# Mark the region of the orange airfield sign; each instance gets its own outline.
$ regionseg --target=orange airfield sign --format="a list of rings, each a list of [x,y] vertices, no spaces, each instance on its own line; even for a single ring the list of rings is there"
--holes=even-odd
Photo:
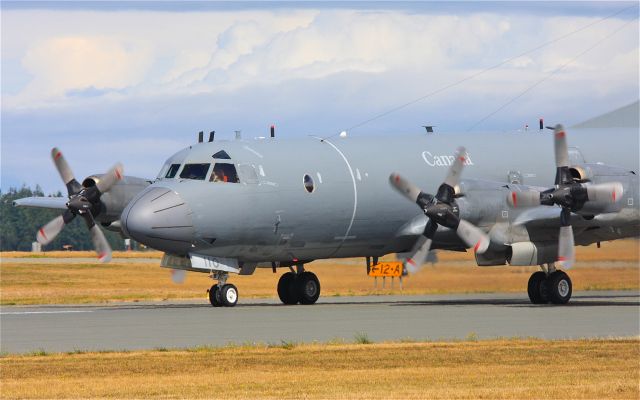
[[[402,276],[403,268],[403,262],[381,262],[371,266],[369,270],[368,275],[372,277],[398,277]]]

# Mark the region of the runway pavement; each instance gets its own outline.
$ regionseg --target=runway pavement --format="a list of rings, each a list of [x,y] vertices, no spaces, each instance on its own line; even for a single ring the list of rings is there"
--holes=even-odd
[[[200,302],[121,303],[112,305],[2,307],[0,311],[0,351],[12,353],[42,350],[52,352],[82,350],[124,350],[184,347],[203,345],[223,345],[231,343],[261,342],[266,343],[328,341],[339,337],[351,342],[356,334],[364,332],[372,341],[395,340],[410,338],[419,340],[462,339],[473,334],[480,338],[507,337],[571,338],[640,336],[640,291],[575,292],[571,303],[565,306],[531,305],[524,293],[512,294],[340,297],[321,298],[314,306],[285,306],[274,300],[243,300],[234,308],[212,308],[204,299]]]

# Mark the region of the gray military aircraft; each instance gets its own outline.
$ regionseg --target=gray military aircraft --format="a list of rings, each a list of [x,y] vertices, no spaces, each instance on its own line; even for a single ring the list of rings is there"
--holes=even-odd
[[[17,200],[15,205],[65,209],[64,213],[44,226],[37,234],[37,241],[47,245],[76,215],[85,219],[100,259],[108,262],[112,253],[97,223],[165,253],[160,266],[172,269],[178,278],[186,271],[205,272],[218,282],[208,290],[212,306],[235,306],[239,290],[227,281],[231,274],[251,275],[257,267],[290,269],[280,277],[276,290],[283,304],[314,304],[320,295],[320,281],[304,266],[316,259],[363,257],[368,261],[392,253],[405,254],[407,271],[414,272],[425,262],[430,249],[461,251],[473,248],[478,266],[530,265],[542,267],[529,279],[528,292],[531,303],[568,303],[572,293],[572,283],[565,271],[575,262],[574,247],[639,235],[638,128],[583,129],[572,135],[570,148],[564,128],[558,124],[552,132],[542,129],[538,132],[377,137],[310,137],[284,140],[272,138],[227,141],[201,140],[169,157],[154,181],[125,176],[119,163],[104,175],[93,175],[78,183],[58,148],[52,150],[52,158],[68,190],[69,199],[31,198]],[[452,142],[465,143],[455,154]]]

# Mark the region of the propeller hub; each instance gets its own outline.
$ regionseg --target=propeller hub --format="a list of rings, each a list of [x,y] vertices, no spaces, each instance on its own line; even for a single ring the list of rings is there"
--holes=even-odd
[[[454,206],[444,203],[439,202],[424,209],[425,215],[435,223],[452,229],[456,229],[458,225],[459,221],[458,214],[458,210],[457,206]]]

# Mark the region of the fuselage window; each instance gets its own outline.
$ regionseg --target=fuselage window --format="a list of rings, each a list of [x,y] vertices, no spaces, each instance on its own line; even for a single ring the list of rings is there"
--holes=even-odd
[[[304,186],[306,190],[310,193],[311,193],[314,191],[315,187],[313,179],[310,175],[306,174],[305,173],[303,180]]]
[[[180,167],[180,164],[172,164],[169,168],[165,176],[167,178],[174,178],[176,174]]]
[[[239,181],[235,165],[226,163],[216,163],[213,168],[213,172],[210,178],[210,182],[236,183],[240,182]]]
[[[221,150],[217,152],[211,156],[215,159],[230,159],[230,157],[226,151],[222,150]]]
[[[184,168],[180,174],[180,178],[186,179],[201,180],[205,179],[210,166],[210,163],[200,163],[196,164],[185,164]]]

